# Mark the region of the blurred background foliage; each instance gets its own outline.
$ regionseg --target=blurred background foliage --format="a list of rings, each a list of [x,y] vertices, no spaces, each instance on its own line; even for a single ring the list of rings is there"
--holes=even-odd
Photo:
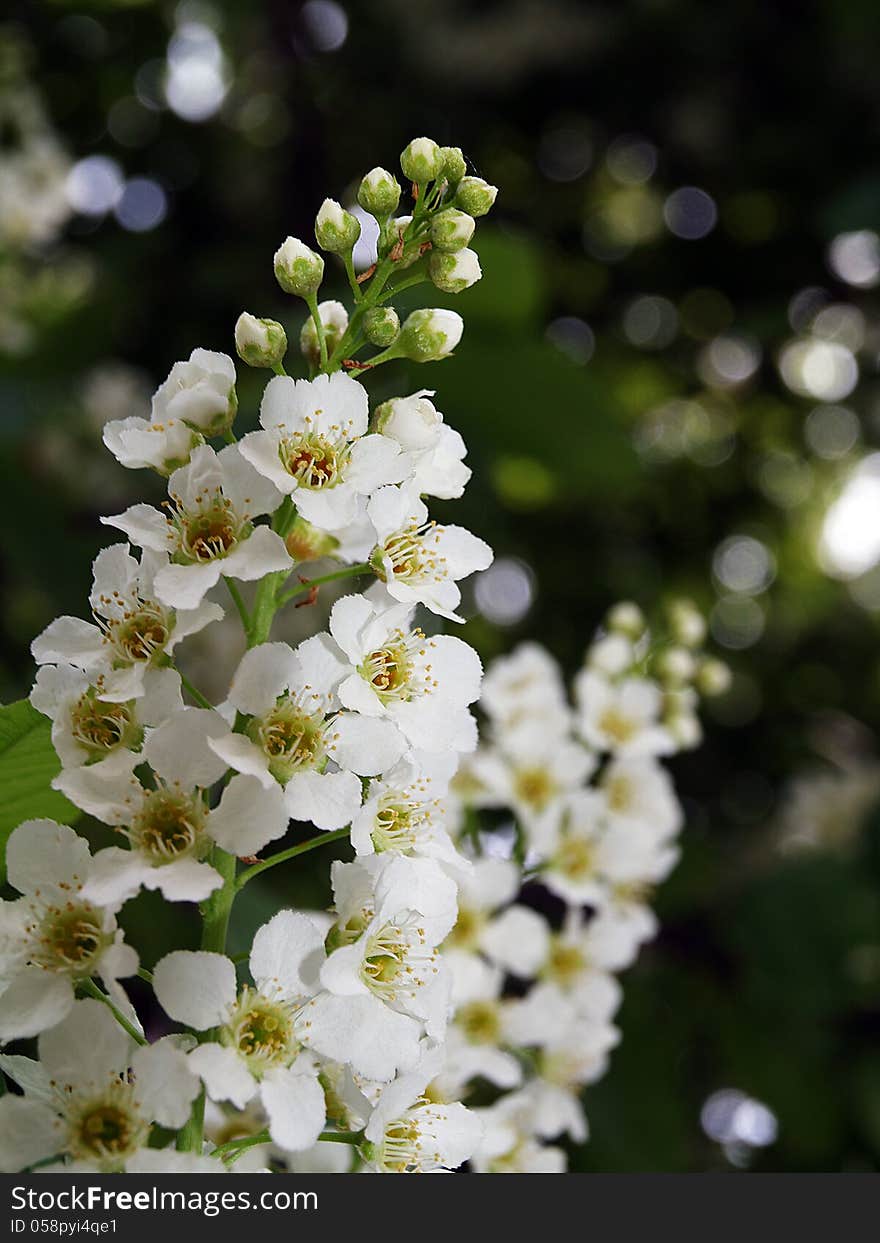
[[[28,642],[58,612],[82,613],[102,514],[160,489],[117,466],[99,446],[105,419],[141,412],[172,363],[197,345],[233,352],[232,327],[241,309],[283,320],[295,342],[301,315],[273,281],[271,254],[288,232],[309,239],[316,209],[327,193],[349,205],[361,174],[378,162],[390,167],[414,133],[463,147],[473,169],[502,190],[477,239],[486,278],[455,301],[467,325],[457,356],[429,373],[394,363],[369,382],[376,400],[428,384],[468,444],[475,479],[454,514],[494,544],[499,560],[470,595],[465,636],[489,659],[527,636],[540,640],[573,672],[595,625],[614,600],[631,597],[649,609],[682,592],[708,610],[714,642],[736,672],[731,692],[710,706],[704,746],[674,766],[689,815],[683,863],[657,897],[663,932],[626,978],[621,1043],[606,1079],[586,1092],[593,1137],[573,1161],[580,1170],[873,1170],[880,1159],[880,824],[868,815],[877,795],[880,581],[880,319],[878,7],[869,0],[701,4],[691,0],[633,0],[628,5],[570,0],[316,0],[242,5],[229,0],[51,0],[7,5],[0,35],[0,690],[5,701],[27,694],[32,674]],[[320,902],[326,859],[246,889],[236,912],[233,950],[279,902]],[[125,910],[147,966],[180,939],[148,894]],[[240,368],[241,424],[255,419],[262,376]],[[335,271],[321,293],[343,292]]]

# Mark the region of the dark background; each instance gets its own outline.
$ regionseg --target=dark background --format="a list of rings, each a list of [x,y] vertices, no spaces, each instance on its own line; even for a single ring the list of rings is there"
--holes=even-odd
[[[464,635],[489,659],[527,636],[543,641],[572,673],[593,630],[614,600],[632,597],[650,611],[680,592],[712,611],[715,647],[736,671],[733,690],[709,708],[703,748],[674,762],[689,818],[682,865],[657,897],[663,932],[626,978],[621,1043],[606,1079],[585,1094],[593,1137],[572,1163],[585,1170],[874,1170],[880,1148],[880,837],[844,807],[830,814],[847,846],[796,855],[781,853],[777,825],[792,776],[819,768],[838,774],[872,760],[878,717],[878,591],[869,574],[847,585],[822,573],[815,547],[828,505],[878,437],[876,294],[847,284],[828,264],[828,246],[839,233],[876,228],[880,218],[878,16],[874,2],[721,5],[658,0],[624,3],[343,0],[343,4],[112,4],[15,4],[0,37],[7,92],[28,75],[72,159],[108,155],[126,177],[154,180],[167,197],[167,216],[149,231],[126,230],[115,216],[73,216],[59,239],[35,252],[0,254],[0,305],[13,273],[18,297],[48,264],[84,264],[89,279],[72,299],[50,285],[25,298],[32,340],[0,369],[0,689],[7,700],[27,693],[32,675],[28,642],[58,612],[82,613],[91,559],[104,539],[96,519],[150,493],[152,482],[116,468],[100,449],[93,383],[124,363],[147,394],[196,345],[232,352],[232,327],[241,309],[283,320],[294,343],[302,315],[275,285],[270,257],[288,232],[309,240],[315,211],[327,193],[349,203],[360,175],[377,163],[396,170],[397,153],[414,134],[461,146],[475,171],[500,187],[498,204],[475,238],[486,278],[454,302],[467,324],[456,358],[428,371],[392,364],[369,385],[377,398],[427,385],[468,444],[475,479],[454,514],[533,576],[534,602],[515,624],[501,625],[472,604]],[[858,418],[859,439],[836,457],[816,453],[804,427],[818,400],[792,393],[775,366],[778,352],[826,305],[860,312],[859,383],[844,403]],[[187,21],[215,29],[229,85],[221,106],[202,122],[184,119],[163,103],[160,83],[170,39]],[[765,1103],[779,1123],[775,1144],[717,1143],[700,1125],[704,1101],[727,1088]],[[760,583],[735,592],[712,567],[718,544],[737,535],[758,541],[770,568]],[[693,186],[710,196],[718,219],[705,237],[678,237],[663,219],[669,194]],[[707,381],[706,348],[725,334],[747,341],[758,366],[738,385]],[[147,938],[146,965],[169,946],[175,930],[155,926],[156,906],[140,898],[129,917]],[[297,889],[261,889],[241,913],[241,935],[279,899],[308,891],[308,875]],[[646,344],[632,302],[659,297],[661,330]],[[241,424],[254,420],[261,376],[240,377]],[[632,153],[656,167],[647,181],[631,180]],[[342,295],[339,273],[331,272],[321,296]]]

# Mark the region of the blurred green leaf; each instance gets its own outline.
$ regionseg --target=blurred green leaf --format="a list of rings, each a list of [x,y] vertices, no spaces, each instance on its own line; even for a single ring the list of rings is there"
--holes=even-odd
[[[26,699],[0,707],[0,786],[4,795],[0,809],[0,878],[5,877],[5,846],[10,833],[23,821],[32,818],[47,817],[66,824],[72,823],[81,813],[62,795],[50,787],[61,766],[51,742],[51,727],[49,721],[34,709]]]

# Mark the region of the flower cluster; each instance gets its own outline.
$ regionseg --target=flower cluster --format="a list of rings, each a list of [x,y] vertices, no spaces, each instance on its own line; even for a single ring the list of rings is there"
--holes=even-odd
[[[458,921],[443,949],[452,974],[455,1011],[439,1086],[466,1099],[493,1100],[476,1111],[484,1124],[484,1137],[471,1162],[476,1170],[496,1172],[553,1172],[565,1169],[566,1153],[554,1141],[566,1137],[580,1143],[588,1134],[580,1098],[584,1087],[601,1077],[620,1034],[612,1022],[622,996],[616,975],[635,960],[641,945],[658,930],[649,895],[675,865],[683,814],[662,758],[699,742],[700,728],[696,712],[699,693],[723,689],[726,667],[698,653],[705,633],[702,618],[689,602],[675,601],[670,610],[670,634],[653,639],[636,605],[618,604],[588,650],[569,702],[559,667],[542,647],[528,642],[487,669],[481,702],[487,721],[486,736],[458,773],[453,787],[461,801],[459,849],[472,863],[461,885]],[[482,809],[495,809],[494,828],[481,827]]]
[[[257,427],[240,429],[235,364],[230,356],[199,348],[174,366],[153,397],[150,414],[106,424],[103,440],[127,468],[151,468],[167,483],[162,505],[136,504],[102,520],[126,539],[101,550],[95,561],[89,619],[57,617],[34,642],[33,706],[49,719],[61,770],[54,784],[79,809],[108,827],[107,844],[94,853],[73,827],[29,819],[10,835],[7,878],[21,896],[0,906],[0,1042],[37,1038],[37,1059],[6,1051],[0,1067],[21,1091],[0,1098],[0,1169],[43,1168],[106,1171],[348,1168],[354,1162],[378,1173],[555,1165],[555,1151],[538,1143],[564,1131],[585,1134],[576,1091],[599,1072],[612,1041],[617,986],[609,973],[626,964],[653,927],[644,887],[662,878],[674,860],[680,812],[657,757],[693,743],[698,731],[693,680],[712,681],[712,662],[699,661],[694,612],[679,610],[680,643],[657,654],[633,610],[619,610],[607,636],[592,646],[573,710],[567,705],[552,661],[537,648],[498,664],[482,686],[482,705],[490,722],[489,742],[480,747],[473,705],[481,698],[482,668],[475,651],[443,627],[460,620],[460,581],[491,564],[492,552],[481,538],[430,518],[426,501],[463,494],[469,474],[464,444],[423,389],[372,408],[359,376],[400,355],[422,362],[445,357],[461,337],[461,319],[450,311],[416,310],[401,325],[388,300],[402,288],[429,281],[445,291],[465,289],[480,271],[473,250],[474,219],[492,206],[495,189],[467,174],[458,150],[417,138],[400,157],[412,190],[411,214],[398,216],[401,188],[390,172],[374,169],[357,194],[380,228],[377,262],[358,278],[352,256],[358,219],[327,199],[314,226],[319,247],[338,257],[355,299],[351,316],[338,303],[318,303],[323,257],[296,238],[274,256],[281,287],[304,300],[310,315],[299,339],[309,375],[290,378],[285,368],[287,333],[278,322],[242,315],[234,330],[238,357],[275,373],[265,384]],[[346,841],[352,859],[332,864],[330,911],[279,910],[256,930],[247,955],[227,952],[229,911],[242,888],[267,869],[333,841]],[[120,911],[143,888],[169,903],[200,903],[202,944],[198,950],[174,949],[146,970],[118,924]],[[246,649],[213,704],[187,676],[187,641],[231,615],[241,619]],[[337,597],[324,628],[294,645],[271,638],[275,615],[302,604],[315,604],[323,582],[371,579],[363,591]],[[460,815],[481,805],[509,807],[517,817],[517,846],[511,859],[480,855]],[[561,930],[516,901],[525,868],[572,907]],[[150,986],[167,1035],[150,1042],[125,987],[136,973]],[[460,1101],[477,1077],[514,1092],[481,1115]],[[541,977],[529,995],[505,1000],[505,977]],[[327,573],[301,573],[308,563],[331,558]]]

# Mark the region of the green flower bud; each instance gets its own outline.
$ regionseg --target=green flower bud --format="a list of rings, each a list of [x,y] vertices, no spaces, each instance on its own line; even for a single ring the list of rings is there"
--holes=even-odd
[[[711,697],[725,693],[730,687],[732,680],[732,675],[729,667],[723,662],[714,658],[708,658],[701,663],[697,674],[696,685],[701,694]]]
[[[384,348],[392,344],[397,338],[400,332],[400,322],[399,317],[395,309],[389,306],[381,307],[376,306],[370,309],[365,315],[363,321],[363,330],[368,341],[373,345]]]
[[[646,627],[645,617],[638,605],[629,601],[623,601],[612,607],[607,616],[606,623],[609,629],[636,641],[643,635]]]
[[[461,250],[469,244],[475,229],[474,218],[455,208],[449,208],[437,214],[431,224],[431,239],[433,247],[436,251],[451,253]]]
[[[481,278],[482,273],[476,252],[469,249],[462,249],[453,254],[445,254],[441,252],[432,252],[429,264],[429,274],[436,287],[445,292],[455,294],[461,292],[477,282]]]
[[[298,514],[285,539],[287,550],[297,563],[312,561],[331,554],[339,546],[339,541],[329,533],[318,529]]]
[[[348,327],[348,313],[343,304],[334,300],[328,300],[318,304],[318,314],[323,327],[328,354],[332,353]],[[299,341],[301,351],[313,366],[317,365],[320,359],[320,350],[314,321],[310,315],[302,325]]]
[[[462,210],[475,217],[480,217],[488,213],[495,201],[497,194],[497,187],[491,185],[479,177],[465,176],[459,184],[456,191],[455,204]]]
[[[325,251],[340,254],[350,251],[360,236],[361,226],[356,217],[344,210],[338,202],[329,198],[324,200],[316,218],[315,229],[316,240]]]
[[[437,179],[442,174],[444,167],[444,158],[438,144],[429,138],[421,137],[411,141],[401,154],[400,163],[404,176],[413,183],[420,184]]]
[[[704,641],[707,629],[705,618],[695,604],[690,599],[680,598],[670,602],[667,608],[668,617],[673,636],[677,642],[691,648],[696,648]]]
[[[455,187],[465,177],[467,168],[465,159],[460,148],[454,147],[442,147],[441,152],[444,162],[443,174],[450,186]]]
[[[287,338],[284,328],[277,321],[258,318],[248,313],[242,313],[235,324],[235,343],[238,356],[250,366],[273,368],[283,360],[287,350]]]
[[[302,297],[312,296],[320,286],[323,277],[324,267],[324,259],[296,238],[288,237],[274,256],[274,269],[277,281],[284,291]]]
[[[414,361],[423,362],[439,360],[450,354],[460,341],[464,326],[461,316],[451,310],[443,309],[421,308],[411,313],[403,324],[398,342],[401,354]]]
[[[362,208],[381,220],[393,214],[398,209],[401,193],[401,187],[394,175],[381,167],[375,167],[363,177],[357,195],[358,202]]]
[[[662,681],[672,686],[679,686],[689,683],[693,678],[696,671],[696,663],[692,654],[687,648],[680,646],[673,646],[664,650],[657,655],[654,668],[656,673]]]

